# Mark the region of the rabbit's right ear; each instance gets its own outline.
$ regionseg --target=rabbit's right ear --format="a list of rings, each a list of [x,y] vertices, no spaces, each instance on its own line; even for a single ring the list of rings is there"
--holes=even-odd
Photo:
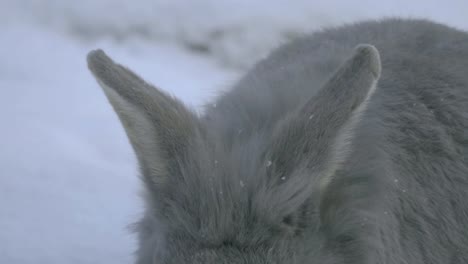
[[[129,70],[120,65],[115,63],[101,50],[90,51],[87,57],[88,67],[102,88],[109,101],[118,115],[137,156],[146,182],[152,188],[160,189],[166,183],[169,173],[176,169],[178,161],[182,158],[191,138],[195,133],[198,122],[197,117],[185,107],[182,103],[154,87]]]
[[[348,156],[351,150],[354,131],[355,126],[361,118],[366,109],[368,100],[376,89],[381,72],[381,64],[379,52],[374,46],[367,44],[361,44],[356,47],[353,53],[331,76],[322,87],[305,105],[299,106],[297,113],[293,114],[278,125],[270,153],[272,153],[270,159],[281,166],[283,173],[289,173],[301,164],[305,164],[316,173],[320,174],[322,189],[326,187],[335,171],[339,169]]]
[[[338,206],[329,195],[330,183],[348,158],[353,147],[355,128],[361,118],[365,112],[369,99],[376,88],[381,74],[381,64],[379,52],[373,45],[363,44],[356,47],[353,53],[330,77],[313,97],[303,105],[299,106],[296,112],[285,118],[277,127],[272,141],[266,155],[273,180],[279,182],[275,187],[269,188],[267,193],[261,196],[260,201],[268,201],[275,205],[268,211],[277,212],[276,219],[284,218],[288,222],[295,218],[301,218],[304,206],[308,206],[308,201],[314,193],[319,193],[321,197],[317,199],[322,203],[320,213],[325,219],[333,210],[333,206]]]

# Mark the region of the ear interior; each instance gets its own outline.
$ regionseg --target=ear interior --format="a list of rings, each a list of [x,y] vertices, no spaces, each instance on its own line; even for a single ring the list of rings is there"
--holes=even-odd
[[[378,77],[380,76],[380,60],[376,49],[371,47],[372,60],[374,65],[379,65],[377,73],[369,84],[369,89],[361,102],[351,113],[348,119],[340,130],[332,146],[331,164],[335,164],[323,174],[320,184],[320,202],[319,206],[321,229],[325,233],[328,240],[346,256],[352,256],[361,263],[373,263],[375,251],[369,250],[379,245],[378,223],[382,221],[378,211],[386,205],[379,195],[387,185],[384,174],[385,168],[384,164],[376,161],[376,157],[383,157],[380,150],[371,148],[366,152],[355,152],[350,157],[350,153],[355,146],[366,147],[361,144],[365,143],[377,146],[379,141],[371,135],[366,135],[366,142],[362,141],[362,134],[357,141],[355,137],[356,128],[364,114],[371,96],[377,88]],[[359,46],[357,50],[364,48],[368,50],[368,46]],[[362,160],[366,160],[366,164],[362,164]],[[371,129],[379,130],[378,126]],[[347,165],[342,167],[343,163]]]
[[[381,70],[380,57],[376,48],[370,45],[363,44],[356,47],[352,56],[347,59],[323,86],[321,90],[304,105],[300,106],[297,112],[286,118],[276,127],[275,134],[265,157],[274,164],[274,170],[271,175],[278,178],[289,177],[275,191],[276,196],[284,190],[280,197],[292,197],[284,200],[272,198],[267,199],[276,202],[276,207],[271,210],[283,210],[282,215],[286,223],[294,223],[301,214],[300,210],[304,209],[303,205],[316,193],[324,193],[336,172],[346,160],[353,147],[353,141],[355,129],[365,111],[369,99],[376,89]],[[309,173],[298,173],[298,168],[303,168]],[[290,175],[298,175],[297,179],[290,179]],[[283,204],[287,204],[289,209],[281,209]],[[296,181],[291,188],[288,183]],[[293,188],[296,183],[302,188]],[[310,212],[311,208],[305,208],[305,212]],[[282,181],[276,178],[271,181]]]
[[[283,165],[283,170],[288,171],[297,167],[303,162],[308,162],[308,167],[321,171],[334,171],[339,164],[344,160],[350,148],[354,129],[359,119],[366,108],[366,102],[375,90],[380,73],[380,58],[377,49],[370,45],[360,45],[355,50],[354,54],[346,61],[341,66],[323,86],[321,90],[295,113],[278,125],[270,151],[275,162]],[[297,154],[304,158],[297,160]]]
[[[357,80],[357,85],[363,85],[363,89],[362,94],[356,94],[357,98],[354,106],[347,116],[347,120],[343,123],[341,127],[337,132],[336,136],[331,146],[330,157],[327,169],[324,171],[323,176],[320,182],[320,189],[324,189],[328,185],[336,171],[341,167],[351,152],[353,145],[353,140],[356,127],[366,111],[368,104],[370,98],[377,88],[377,83],[381,73],[381,65],[379,53],[375,47],[365,44],[361,44],[355,48],[355,53],[350,62],[350,72],[354,68],[359,68],[365,73],[361,73],[361,76],[356,76]],[[365,71],[370,71],[370,75],[366,76]]]
[[[87,59],[89,68],[100,85],[119,118],[136,153],[145,179],[151,186],[158,186],[167,181],[168,171],[175,168],[178,159],[184,156],[184,152],[191,138],[195,133],[197,121],[197,117],[180,102],[149,84],[130,70],[116,63],[101,50],[89,52]]]

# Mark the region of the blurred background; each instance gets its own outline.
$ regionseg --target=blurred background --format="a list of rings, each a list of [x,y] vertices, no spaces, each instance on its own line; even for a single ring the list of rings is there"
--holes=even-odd
[[[322,1],[306,0],[92,0],[0,0],[0,264],[132,263],[136,240],[127,227],[138,219],[143,211],[138,194],[141,188],[137,175],[135,158],[121,126],[102,92],[87,69],[85,59],[87,52],[95,48],[102,48],[117,61],[128,66],[154,84],[178,97],[198,111],[218,94],[227,89],[255,62],[268,54],[271,49],[302,34],[325,27],[366,19],[393,16],[427,18],[468,31],[468,0],[433,1],[380,0],[357,1],[335,0]]]

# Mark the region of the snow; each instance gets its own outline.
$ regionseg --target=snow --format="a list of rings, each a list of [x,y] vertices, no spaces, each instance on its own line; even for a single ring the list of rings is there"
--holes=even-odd
[[[118,40],[137,38],[153,41],[162,39],[180,44],[193,49],[211,54],[219,61],[234,67],[247,67],[266,54],[268,50],[293,37],[315,29],[368,18],[380,18],[384,16],[399,16],[428,18],[462,28],[468,28],[466,17],[468,10],[468,0],[451,0],[447,1],[433,0],[408,1],[404,0],[364,0],[356,1],[336,0],[320,1],[298,0],[294,1],[272,0],[151,0],[130,1],[124,0],[83,0],[79,1],[65,0],[2,0],[7,2],[7,7],[0,11],[0,21],[25,21],[44,25],[88,39],[96,39],[105,35]]]
[[[138,193],[141,188],[137,175],[135,158],[121,126],[102,92],[86,68],[85,57],[88,51],[98,47],[103,49],[117,61],[130,67],[152,83],[180,98],[190,106],[198,110],[214,96],[231,85],[247,67],[285,40],[309,30],[365,18],[395,15],[426,17],[468,30],[467,16],[468,2],[464,0],[444,1],[444,6],[440,6],[440,1],[360,1],[358,6],[355,1],[333,0],[322,2],[305,0],[290,2],[275,0],[190,0],[142,0],[136,2],[123,0],[0,0],[0,121],[0,263],[18,264],[95,263],[132,263],[132,253],[135,249],[135,237],[125,228],[138,219],[142,211],[142,206]]]
[[[140,183],[137,177],[135,158],[121,126],[102,92],[86,68],[85,55],[90,49],[101,47],[117,60],[133,68],[143,76],[198,109],[204,102],[230,83],[235,74],[221,68],[208,59],[170,45],[138,43],[119,45],[103,40],[90,45],[80,43],[64,35],[31,26],[2,27],[0,38],[0,85],[2,93],[0,117],[2,121],[0,145],[0,242],[0,263],[132,263],[132,253],[135,249],[134,237],[126,227],[140,217],[142,206],[139,197]]]

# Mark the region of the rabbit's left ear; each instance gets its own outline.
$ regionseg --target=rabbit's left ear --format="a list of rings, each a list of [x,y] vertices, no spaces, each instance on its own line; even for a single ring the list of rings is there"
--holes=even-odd
[[[198,125],[198,118],[179,101],[154,87],[126,68],[116,63],[101,50],[96,50],[89,53],[87,59],[89,68],[100,85],[121,121],[126,131],[128,137],[137,155],[145,180],[151,189],[157,188],[156,193],[164,187],[171,172],[177,171],[178,160],[184,157],[186,149],[191,139],[195,136]]]

